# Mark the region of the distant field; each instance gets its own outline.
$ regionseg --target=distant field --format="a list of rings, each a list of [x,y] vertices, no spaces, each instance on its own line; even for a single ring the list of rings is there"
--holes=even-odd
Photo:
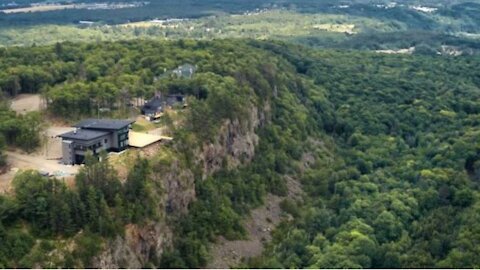
[[[91,26],[67,25],[63,26],[55,25],[45,25],[25,27],[0,28],[0,46],[27,46],[35,44],[49,44],[66,41],[79,42],[86,42],[110,40],[121,40],[137,38],[152,39],[176,39],[185,38],[202,39],[225,38],[245,38],[264,39],[268,38],[283,39],[289,39],[299,36],[320,36],[328,32],[339,35],[359,33],[367,29],[374,29],[378,31],[391,31],[396,29],[389,25],[378,20],[358,17],[332,14],[307,14],[284,10],[273,9],[255,13],[249,13],[238,15],[221,15],[185,20],[180,19],[140,21],[115,25],[97,25]]]
[[[69,4],[67,5],[45,5],[28,7],[12,9],[8,9],[0,10],[0,12],[7,13],[5,14],[21,13],[42,12],[58,10],[70,9],[74,9],[78,6],[73,4]]]
[[[351,34],[368,29],[374,29],[378,31],[393,31],[399,29],[379,20],[354,16],[334,14],[323,14],[319,13],[315,14],[303,13],[299,13],[287,10],[270,10],[265,12],[238,16],[230,16],[218,18],[208,21],[207,25],[211,28],[221,31],[223,36],[236,35],[244,37],[254,38],[259,35],[270,37],[290,37],[302,35],[309,35],[316,36],[324,32],[328,32],[347,33]]]
[[[339,32],[344,33],[353,34],[356,32],[354,31],[355,25],[353,24],[319,24],[317,25],[313,25],[314,30],[315,29],[328,31],[333,32]]]
[[[144,28],[155,27],[153,26],[163,27],[161,28],[166,27],[162,24],[156,23],[149,21],[143,21],[139,22],[135,22],[131,23],[120,24],[117,26],[124,27],[129,27],[136,28],[134,27]]]
[[[137,22],[121,24],[117,25],[117,26],[129,28],[149,28],[153,27],[166,28],[175,28],[179,27],[179,24],[165,24],[153,21],[140,21],[142,22]]]
[[[131,8],[140,7],[146,4],[139,2],[133,2],[131,3],[89,3],[67,4],[45,4],[33,5],[29,7],[16,8],[12,9],[4,9],[0,11],[6,14],[25,13],[29,13],[44,12],[64,10],[71,9],[84,9],[93,10],[104,9],[102,10],[113,9]]]

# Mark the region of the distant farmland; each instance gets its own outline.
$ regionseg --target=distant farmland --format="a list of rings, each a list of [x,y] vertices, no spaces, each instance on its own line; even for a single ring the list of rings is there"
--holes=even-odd
[[[7,14],[20,13],[41,12],[52,11],[56,10],[71,9],[77,8],[77,5],[71,4],[67,4],[69,5],[43,5],[27,7],[18,8],[12,9],[8,9],[0,10],[2,12]]]
[[[72,9],[87,9],[91,10],[102,9],[111,9],[132,8],[137,7],[150,3],[148,2],[133,2],[131,3],[102,3],[80,4],[64,4],[66,5],[56,4],[34,5],[27,7],[18,8],[10,9],[4,9],[0,11],[6,14],[25,13],[43,12],[59,10]]]

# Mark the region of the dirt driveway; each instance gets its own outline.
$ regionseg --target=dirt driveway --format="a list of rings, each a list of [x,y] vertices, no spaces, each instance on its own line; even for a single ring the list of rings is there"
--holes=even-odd
[[[20,114],[24,114],[28,112],[37,111],[39,111],[43,109],[43,104],[42,100],[41,95],[37,94],[20,94],[22,95],[18,95],[14,100],[13,99],[11,105],[11,109]]]
[[[17,152],[13,152],[7,151],[7,161],[11,164],[12,168],[16,167],[23,170],[29,169],[33,169],[53,173],[58,172],[62,172],[65,174],[73,174],[77,172],[80,166],[68,166],[61,163],[60,160],[48,160],[43,156],[33,154],[31,155]]]
[[[0,174],[0,193],[6,192],[10,188],[10,184],[18,170],[26,170],[30,169],[37,170],[41,172],[47,172],[59,178],[71,178],[77,173],[80,166],[68,166],[60,163],[62,155],[61,142],[61,138],[56,137],[60,134],[74,130],[70,127],[49,127],[42,136],[44,143],[36,152],[29,154],[18,151],[7,151],[6,153],[10,171],[4,174]]]
[[[60,163],[60,160],[49,160],[44,157],[46,156],[35,154],[28,154],[17,152],[7,151],[7,161],[10,166],[10,171],[5,174],[0,175],[0,193],[4,193],[10,188],[10,184],[14,177],[16,173],[20,170],[27,170],[31,169],[49,173],[60,179],[65,178],[70,178],[76,174],[81,166],[71,166],[65,165]]]

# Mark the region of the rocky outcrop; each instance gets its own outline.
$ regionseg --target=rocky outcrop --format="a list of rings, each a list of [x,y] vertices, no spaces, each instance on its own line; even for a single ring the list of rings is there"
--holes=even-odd
[[[178,159],[171,164],[170,168],[163,176],[163,185],[167,196],[166,201],[166,213],[178,213],[182,214],[186,213],[188,209],[188,205],[195,199],[195,191],[194,176],[190,169],[181,168]]]
[[[197,161],[203,169],[202,172],[202,177],[205,178],[225,167],[231,169],[243,164],[250,162],[253,158],[255,153],[255,149],[259,141],[259,137],[255,132],[257,128],[265,125],[268,120],[270,109],[268,103],[262,108],[258,108],[253,106],[248,110],[248,117],[242,121],[238,119],[232,120],[226,120],[220,129],[217,136],[212,143],[204,144],[202,148],[197,151],[198,160]]]
[[[139,227],[136,225],[131,225],[127,226],[125,236],[123,237],[118,236],[107,243],[106,248],[102,253],[93,260],[93,268],[104,268],[108,269],[123,268],[137,269],[142,267],[149,261],[155,258],[159,258],[165,249],[171,245],[172,237],[171,231],[167,225],[163,223],[155,223],[143,227]]]

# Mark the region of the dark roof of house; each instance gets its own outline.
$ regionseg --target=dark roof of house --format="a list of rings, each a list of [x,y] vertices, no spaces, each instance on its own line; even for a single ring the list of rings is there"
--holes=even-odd
[[[77,129],[79,130],[68,132],[60,135],[58,136],[64,139],[78,140],[87,141],[96,139],[109,134],[110,133],[106,131],[102,131],[83,129]]]
[[[102,119],[86,119],[76,124],[75,127],[85,129],[89,129],[110,130],[118,130],[124,128],[129,125],[136,121],[128,120],[124,120]]]
[[[164,104],[171,106],[175,105],[176,103],[185,102],[185,96],[181,94],[170,94],[172,95],[162,96],[156,96],[143,105],[142,109],[142,113],[148,114],[158,112],[156,111],[161,110]]]
[[[146,103],[145,104],[143,107],[144,108],[148,108],[155,109],[162,106],[163,100],[162,102],[162,98],[158,97],[154,97]]]

